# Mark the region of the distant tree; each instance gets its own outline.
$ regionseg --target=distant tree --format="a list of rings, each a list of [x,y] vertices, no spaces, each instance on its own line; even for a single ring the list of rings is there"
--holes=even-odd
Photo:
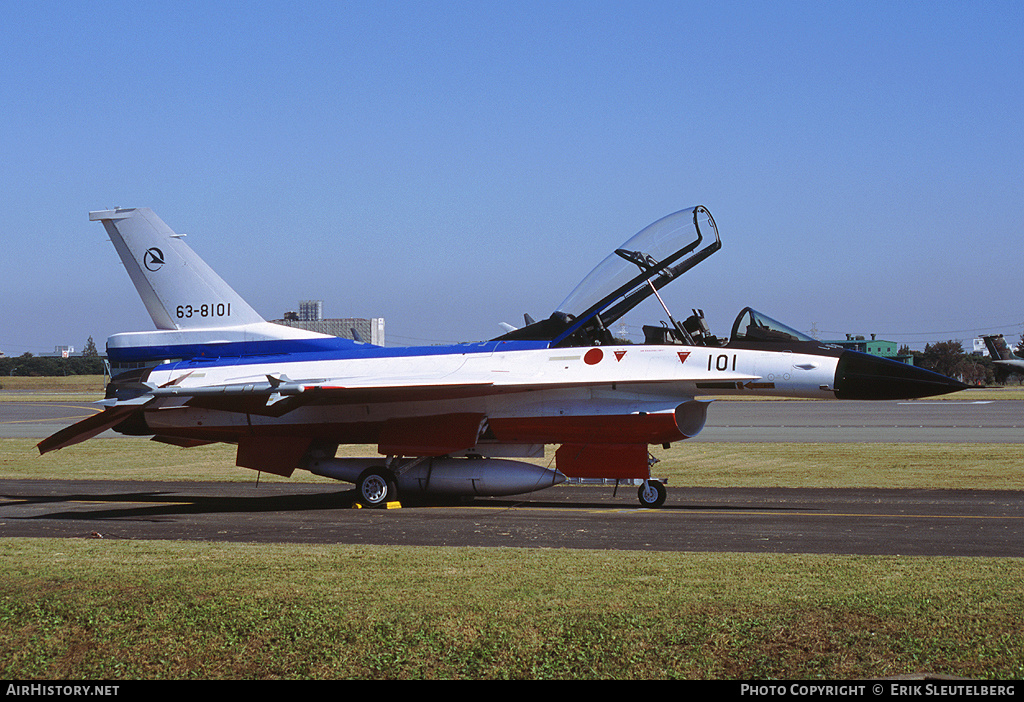
[[[100,356],[96,346],[92,336],[89,336],[88,340],[83,350],[82,355],[84,357],[93,357]]]
[[[0,374],[5,376],[18,375],[28,375],[25,371],[28,364],[33,357],[32,353],[26,353],[16,357],[8,357],[0,358]]]
[[[949,377],[956,377],[964,371],[965,359],[962,343],[958,341],[950,340],[931,345],[926,343],[924,353],[921,357],[921,365],[925,368],[940,373]]]
[[[992,383],[995,379],[995,374],[990,361],[970,354],[971,355],[964,355],[959,366],[959,376],[962,381],[969,385],[983,386]]]
[[[915,352],[915,363],[922,367],[962,381],[970,385],[986,385],[995,382],[1004,383],[1007,378],[1007,372],[1003,367],[993,364],[991,359],[965,353],[961,342],[952,340],[925,346],[924,354]]]
[[[1008,384],[1012,382],[1020,385],[1021,379],[1021,375],[1017,373],[1017,369],[1011,368],[1004,365],[998,365],[992,362],[988,357],[983,360],[991,367],[993,381],[998,384]]]
[[[57,356],[35,356],[29,352],[17,357],[10,357],[0,358],[0,375],[35,376],[88,375],[101,375],[104,371],[103,358],[97,355],[91,357],[75,356],[64,358]]]

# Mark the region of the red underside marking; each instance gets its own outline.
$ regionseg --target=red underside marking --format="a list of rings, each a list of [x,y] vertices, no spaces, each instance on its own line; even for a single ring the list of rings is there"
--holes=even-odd
[[[392,419],[381,423],[362,422],[341,424],[330,423],[302,425],[275,424],[249,427],[211,427],[179,429],[160,428],[160,435],[239,443],[237,465],[286,476],[291,474],[313,439],[343,444],[378,444],[378,451],[384,455],[437,456],[476,446],[482,414],[464,413],[436,416]],[[573,477],[648,478],[646,446],[676,441],[686,438],[677,427],[674,412],[642,415],[536,417],[528,418],[493,418],[488,420],[491,441],[513,444],[567,444],[575,447],[575,453],[559,451],[559,466],[568,465]]]
[[[237,465],[289,477],[314,439],[318,439],[340,443],[378,443],[378,452],[384,455],[439,456],[470,448],[476,445],[484,414],[464,413],[424,417],[396,418],[379,423],[292,425],[275,425],[247,428],[230,434],[223,428],[212,427],[175,431],[161,428],[160,434],[165,437],[187,437],[192,440],[237,441],[238,449],[236,460]]]
[[[300,460],[311,444],[311,439],[298,437],[252,436],[239,437],[236,459],[236,465],[287,477],[297,468]]]
[[[558,470],[568,477],[586,478],[645,479],[650,478],[647,447],[642,444],[563,444],[556,452],[556,465]]]
[[[453,414],[418,417],[388,419],[383,425],[380,431],[378,450],[382,455],[438,456],[470,448],[476,445],[484,415],[473,413],[458,413]]]

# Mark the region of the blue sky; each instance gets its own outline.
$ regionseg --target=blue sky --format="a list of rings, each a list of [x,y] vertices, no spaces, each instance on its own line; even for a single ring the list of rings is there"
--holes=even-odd
[[[663,215],[700,203],[714,213],[723,249],[664,291],[676,317],[702,307],[714,332],[724,334],[745,304],[822,338],[871,333],[912,346],[994,332],[1016,341],[1024,328],[1020,255],[1024,226],[1024,5],[1019,2],[397,2],[369,2],[165,2],[7,3],[0,22],[0,199],[4,210],[0,264],[0,352],[35,353],[153,326],[104,232],[86,213],[115,206],[150,206],[265,317],[276,318],[303,299],[324,299],[325,316],[385,316],[389,346],[479,340],[501,334],[499,323],[546,316],[611,249]]]

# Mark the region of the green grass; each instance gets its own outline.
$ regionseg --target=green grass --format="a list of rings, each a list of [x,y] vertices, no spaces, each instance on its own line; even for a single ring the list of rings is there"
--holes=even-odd
[[[767,443],[755,444],[731,443],[683,443],[666,450],[656,449],[651,452],[663,461],[651,470],[658,476],[667,475],[672,486],[751,487],[905,488],[1015,490],[1024,489],[1024,444],[948,443],[866,443],[832,444]]]
[[[72,399],[90,401],[100,399],[105,395],[104,377],[99,375],[90,375],[86,376],[54,376],[40,377],[0,376],[0,401],[55,401]]]
[[[1021,623],[1024,619],[1024,585],[1020,560],[620,552],[566,550],[313,546],[7,539],[0,594],[0,677],[60,679],[202,678],[426,678],[430,679],[615,678],[845,678],[882,677],[922,672],[979,678],[1020,678],[1024,673]]]

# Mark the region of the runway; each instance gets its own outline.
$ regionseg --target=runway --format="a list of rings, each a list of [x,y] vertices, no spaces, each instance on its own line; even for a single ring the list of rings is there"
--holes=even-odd
[[[293,543],[616,549],[663,551],[801,553],[879,555],[1024,557],[1024,491],[837,489],[670,488],[667,503],[657,511],[640,509],[633,487],[565,485],[513,499],[479,498],[469,505],[406,505],[392,510],[354,509],[351,486],[295,483],[189,483],[122,481],[0,480],[0,536],[126,539],[169,539]],[[1024,402],[939,402],[883,403],[745,402],[716,402],[698,442],[805,441],[911,441],[1024,443]],[[0,437],[41,438],[96,410],[90,403],[30,403],[0,402]]]
[[[926,400],[883,402],[746,401],[723,401],[712,403],[705,428],[693,441],[706,442],[741,442],[914,443],[927,442],[948,443],[1024,443],[1024,401],[997,401],[964,399],[960,400]]]

